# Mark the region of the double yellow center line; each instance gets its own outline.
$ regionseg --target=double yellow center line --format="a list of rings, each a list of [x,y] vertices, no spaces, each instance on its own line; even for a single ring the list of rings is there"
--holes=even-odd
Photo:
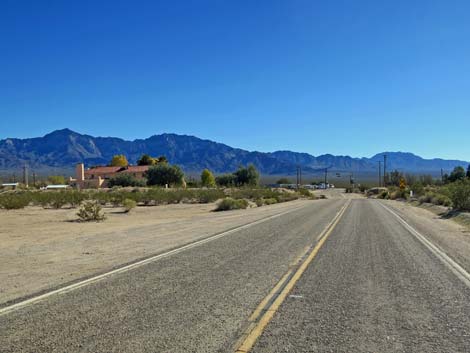
[[[305,271],[338,223],[348,207],[351,201],[349,199],[345,204],[317,238],[317,242],[314,247],[309,247],[305,253],[301,256],[297,267],[288,271],[271,291],[261,302],[250,317],[249,320],[250,323],[245,332],[235,346],[235,353],[246,353],[250,351],[268,324],[272,319],[274,315]]]

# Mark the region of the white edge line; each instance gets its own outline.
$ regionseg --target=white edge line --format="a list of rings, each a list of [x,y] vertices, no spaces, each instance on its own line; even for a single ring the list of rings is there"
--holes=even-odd
[[[90,284],[97,282],[113,275],[126,272],[130,270],[158,260],[184,251],[198,246],[223,237],[233,233],[267,221],[284,215],[299,210],[307,205],[303,205],[287,211],[286,211],[257,220],[229,230],[224,232],[213,235],[172,250],[151,257],[113,270],[61,288],[28,299],[0,309],[0,316],[19,309],[26,306],[33,304],[54,295],[64,294]]]
[[[424,236],[414,228],[410,225],[400,216],[395,212],[380,202],[378,203],[391,213],[404,225],[407,230],[411,233],[420,241],[454,273],[466,286],[470,288],[470,274],[456,262],[451,258],[443,251],[438,247],[431,242]]]

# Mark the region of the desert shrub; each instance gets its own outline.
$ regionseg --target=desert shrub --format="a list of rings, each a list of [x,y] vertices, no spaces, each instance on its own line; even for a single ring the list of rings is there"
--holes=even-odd
[[[116,186],[127,187],[142,187],[146,184],[144,180],[138,179],[132,175],[128,173],[123,173],[111,178],[107,181],[109,187],[111,188]]]
[[[65,191],[60,191],[62,192],[50,192],[49,199],[49,204],[52,208],[59,209],[68,204],[70,200],[69,193]]]
[[[219,199],[223,198],[225,195],[223,191],[221,190],[197,190],[195,194],[195,197],[198,203],[208,203],[217,201]]]
[[[243,188],[232,190],[230,192],[230,196],[235,199],[247,199],[254,200],[260,198],[275,198],[279,196],[284,194],[283,192],[277,191],[267,188],[250,188]]]
[[[452,200],[446,195],[441,193],[437,193],[433,191],[428,191],[423,195],[419,197],[418,201],[421,203],[431,203],[436,205],[440,205],[444,206],[449,207],[452,205]]]
[[[260,207],[264,205],[264,200],[262,199],[256,199],[255,202],[258,208],[259,207]]]
[[[216,211],[223,211],[239,209],[246,209],[248,206],[248,201],[244,199],[240,199],[238,200],[228,197],[219,202],[217,206]]]
[[[380,193],[379,193],[377,197],[380,199],[389,199],[390,197],[389,192],[386,190],[384,190]]]
[[[422,182],[418,181],[418,182],[413,183],[410,188],[413,192],[415,196],[420,196],[424,194],[425,192],[425,188]]]
[[[298,191],[298,193],[302,196],[308,197],[312,196],[311,192],[307,189],[303,188],[299,188]]]
[[[92,201],[88,201],[84,203],[83,203],[78,212],[77,211],[77,215],[81,221],[101,221],[105,219],[105,216],[99,203]]]
[[[408,199],[409,195],[407,191],[403,189],[404,190],[397,188],[394,191],[390,192],[389,197],[391,200],[404,199]]]
[[[437,194],[431,199],[431,203],[432,203],[436,205],[440,205],[444,206],[449,207],[452,205],[452,202],[450,198],[442,194]]]
[[[67,200],[71,207],[77,207],[82,202],[88,198],[88,196],[86,193],[75,190],[66,192],[68,193]]]
[[[137,202],[131,199],[126,199],[122,201],[122,203],[123,207],[126,213],[130,212],[131,210],[137,206]]]
[[[269,205],[270,205],[278,203],[278,200],[275,198],[267,198],[269,199],[264,199],[264,204]]]
[[[470,211],[470,180],[461,180],[463,181],[458,181],[449,185],[449,189],[450,197],[452,204],[454,208],[459,210]]]
[[[297,195],[293,193],[284,192],[280,192],[279,194],[274,197],[279,203],[284,202],[292,201],[298,199],[298,195]]]
[[[17,209],[21,209],[29,205],[31,198],[29,193],[4,193],[0,195],[0,208],[1,208],[8,210]]]
[[[93,193],[92,192],[91,199],[93,200],[100,204],[101,206],[105,206],[107,203],[111,202],[111,194],[104,191],[97,191]]]
[[[171,165],[163,163],[150,167],[146,173],[147,180],[147,184],[150,186],[156,185],[161,186],[169,185],[174,186],[182,185],[184,176],[184,174],[180,168],[176,165]]]

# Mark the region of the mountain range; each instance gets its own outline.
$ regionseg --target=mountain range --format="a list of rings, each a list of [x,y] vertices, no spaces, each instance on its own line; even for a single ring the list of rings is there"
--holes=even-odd
[[[326,167],[333,171],[364,173],[377,173],[379,161],[383,160],[383,155],[387,154],[387,170],[397,169],[404,172],[439,174],[442,168],[446,173],[459,165],[466,166],[469,162],[456,160],[424,159],[411,153],[401,152],[381,152],[369,158],[356,158],[348,156],[338,156],[327,154],[318,156],[290,151],[279,151],[268,153],[245,150],[228,146],[224,144],[185,135],[167,134],[154,135],[148,138],[131,141],[113,137],[95,137],[75,132],[68,129],[54,131],[42,137],[21,139],[11,138],[0,140],[0,172],[5,173],[19,170],[25,165],[41,174],[58,170],[65,171],[72,171],[76,163],[84,162],[87,167],[108,164],[114,154],[124,154],[133,165],[144,152],[153,156],[165,155],[171,163],[180,165],[187,173],[195,173],[207,168],[217,173],[233,172],[241,165],[254,164],[264,175],[295,175],[297,166],[302,166],[303,173],[310,174],[321,173]]]

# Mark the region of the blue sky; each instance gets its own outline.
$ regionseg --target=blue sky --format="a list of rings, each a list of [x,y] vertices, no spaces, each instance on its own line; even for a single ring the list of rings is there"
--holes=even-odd
[[[428,0],[398,1],[363,1],[359,0],[329,1],[222,0],[206,1],[38,1],[2,0],[0,6],[0,138],[41,136],[55,129],[67,127],[82,133],[131,139],[167,132],[194,135],[250,150],[269,151],[284,149],[306,152],[316,155],[326,153],[368,156],[385,150],[408,151],[427,157],[470,159],[470,40],[470,1],[436,1]]]

